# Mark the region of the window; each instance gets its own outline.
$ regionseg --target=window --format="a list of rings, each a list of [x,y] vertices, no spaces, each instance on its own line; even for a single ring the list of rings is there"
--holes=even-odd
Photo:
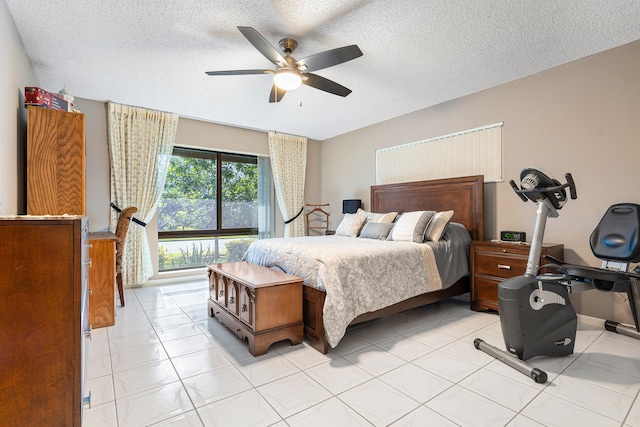
[[[258,162],[256,156],[234,154],[176,147],[173,151],[165,185],[158,209],[159,271],[199,267],[218,262],[239,261],[250,243],[258,237]]]

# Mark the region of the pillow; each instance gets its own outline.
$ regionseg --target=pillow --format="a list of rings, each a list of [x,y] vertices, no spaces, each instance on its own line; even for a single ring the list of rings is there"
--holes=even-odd
[[[434,215],[436,211],[415,211],[413,212],[406,212],[401,215],[396,222],[391,232],[388,237],[388,240],[399,241],[408,241],[418,243],[423,243],[425,231],[431,219]]]
[[[364,226],[359,236],[359,237],[364,238],[376,239],[385,241],[394,224],[389,222],[367,222]]]
[[[436,213],[432,218],[427,227],[425,232],[424,239],[426,241],[439,241],[444,233],[455,211],[451,210]]]
[[[367,215],[358,213],[354,214],[345,214],[343,219],[339,225],[336,230],[335,235],[342,236],[353,237],[357,237],[359,233],[367,219]]]
[[[362,213],[367,215],[367,222],[384,223],[392,223],[397,216],[397,212],[381,213],[377,213],[369,212],[359,208],[357,212]]]

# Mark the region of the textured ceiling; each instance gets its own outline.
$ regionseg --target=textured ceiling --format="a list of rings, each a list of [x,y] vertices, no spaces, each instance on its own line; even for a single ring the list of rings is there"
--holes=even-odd
[[[254,0],[99,0],[6,0],[41,87],[57,92],[64,86],[72,95],[93,100],[111,101],[178,113],[182,116],[262,130],[276,130],[322,140],[532,74],[595,53],[640,39],[640,0],[392,0],[371,1],[357,0]],[[354,90],[346,99],[304,86],[288,93],[280,103],[268,104],[273,75],[207,76],[204,71],[239,69],[274,68],[235,27],[252,26],[276,48],[281,37],[297,38],[299,45],[293,56],[298,59],[326,50],[357,43],[364,56],[316,73]]]

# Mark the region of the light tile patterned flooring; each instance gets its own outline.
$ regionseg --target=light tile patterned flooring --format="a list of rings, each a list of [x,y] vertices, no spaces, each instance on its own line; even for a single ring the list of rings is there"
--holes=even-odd
[[[531,363],[549,373],[549,383],[542,385],[473,348],[473,340],[477,337],[503,349],[498,315],[469,311],[468,298],[461,297],[350,328],[338,347],[323,355],[305,344],[290,346],[288,342],[274,344],[266,355],[253,358],[244,343],[206,313],[207,284],[204,280],[182,284],[148,287],[126,290],[126,307],[117,307],[116,326],[94,330],[90,344],[87,375],[93,403],[84,420],[87,426],[270,426],[504,426],[640,426],[640,341],[604,331],[600,324],[579,324],[575,354],[562,358],[534,358]]]

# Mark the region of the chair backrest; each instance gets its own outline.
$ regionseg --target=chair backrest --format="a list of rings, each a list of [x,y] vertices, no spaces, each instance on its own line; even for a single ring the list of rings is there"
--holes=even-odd
[[[590,244],[593,254],[600,259],[607,260],[630,262],[636,262],[640,261],[640,205],[629,203],[621,203],[610,206],[591,235],[590,240]]]
[[[122,268],[122,258],[127,235],[130,223],[134,213],[138,211],[136,207],[131,206],[121,210],[118,220],[115,233],[119,240],[116,243],[116,272],[121,274]]]

